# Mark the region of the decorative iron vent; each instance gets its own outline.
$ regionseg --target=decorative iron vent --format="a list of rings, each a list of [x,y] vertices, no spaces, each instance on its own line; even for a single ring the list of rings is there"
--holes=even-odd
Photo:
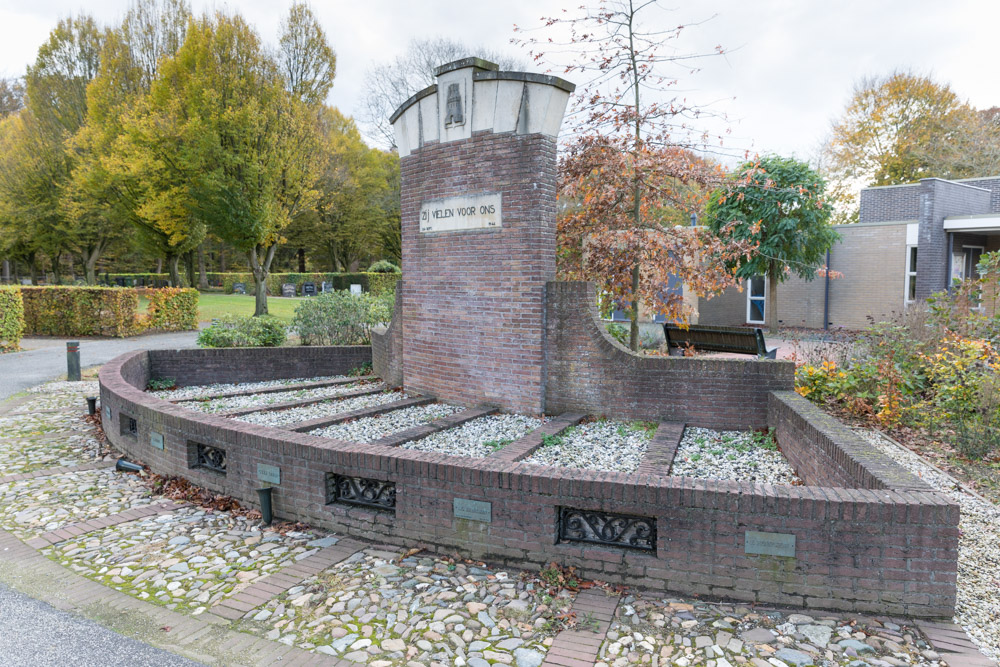
[[[120,417],[120,434],[135,437],[137,437],[138,431],[136,419],[121,412]]]
[[[395,511],[396,503],[396,490],[393,482],[357,477],[350,477],[329,473],[326,477],[327,493],[327,503],[342,503],[363,506],[383,510]]]
[[[196,461],[194,467],[207,469],[225,475],[227,466],[226,451],[223,449],[198,443],[196,446]]]
[[[590,511],[561,507],[559,511],[558,529],[560,542],[579,542],[656,552],[656,519],[652,517],[643,517],[596,511]]]

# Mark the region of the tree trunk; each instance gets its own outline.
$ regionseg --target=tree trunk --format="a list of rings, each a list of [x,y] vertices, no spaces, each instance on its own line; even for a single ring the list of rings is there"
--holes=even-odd
[[[37,275],[36,257],[34,252],[28,255],[28,266],[32,285],[38,285]],[[57,280],[57,284],[59,284],[58,279]]]
[[[61,253],[57,252],[52,260],[54,283],[57,285],[61,284],[62,280],[61,271],[61,265],[59,259]],[[32,279],[34,276],[34,260],[33,256],[29,256],[29,265],[32,275]]]
[[[226,264],[225,245],[220,248],[219,254],[220,272],[225,274],[226,270]]]
[[[632,270],[632,282],[631,289],[632,295],[631,308],[629,346],[632,351],[638,352],[639,348],[639,289],[640,269],[640,265],[635,265]]]
[[[299,248],[297,252],[298,260],[298,273],[306,273],[305,248]]]
[[[163,273],[163,259],[161,258],[157,258],[156,263],[156,273],[159,274]]]
[[[201,290],[208,290],[208,283],[206,269],[204,249],[204,242],[198,246],[197,251],[198,273],[198,288]]]
[[[254,316],[268,315],[266,282],[274,255],[278,244],[274,244],[266,249],[264,261],[260,261],[258,252],[265,249],[261,246],[256,246],[248,251],[248,257],[255,284],[255,311]]]
[[[4,284],[10,283],[11,276],[10,263],[9,259],[4,259],[2,263],[2,280]]]
[[[187,286],[192,287],[198,283],[196,283],[195,258],[195,252],[192,250],[185,254],[185,259],[187,278]]]
[[[767,277],[767,315],[766,319],[769,326],[769,333],[775,336],[778,332],[778,303],[777,299],[778,267],[774,265],[770,265]]]
[[[172,287],[180,287],[181,283],[179,271],[179,256],[175,254],[168,254],[166,258],[169,275],[169,279]]]

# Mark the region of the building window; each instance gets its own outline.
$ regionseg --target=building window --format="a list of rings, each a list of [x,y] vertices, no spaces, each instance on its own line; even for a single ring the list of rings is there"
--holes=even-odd
[[[917,246],[907,246],[906,268],[905,281],[905,303],[911,303],[915,301],[916,297],[916,284],[917,258],[918,250]]]
[[[761,276],[755,276],[747,280],[747,322],[754,324],[764,324],[765,322],[767,288],[765,277]]]

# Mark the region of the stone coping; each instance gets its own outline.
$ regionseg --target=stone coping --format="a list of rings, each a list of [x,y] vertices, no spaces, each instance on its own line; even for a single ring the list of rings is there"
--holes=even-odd
[[[100,374],[102,409],[111,411],[104,430],[116,446],[161,473],[182,475],[199,484],[256,506],[261,464],[282,469],[274,497],[276,514],[365,538],[463,553],[474,558],[538,569],[553,560],[578,567],[586,577],[757,602],[932,617],[952,614],[954,610],[959,509],[947,496],[908,483],[905,488],[855,488],[831,486],[778,486],[739,481],[705,480],[646,473],[618,473],[526,464],[497,457],[474,459],[370,443],[352,443],[190,411],[144,392],[152,354],[143,351],[124,354],[104,366]],[[605,521],[640,519],[654,526],[645,551],[623,543],[596,543],[557,537],[567,525],[566,509]],[[331,478],[392,490],[391,511],[331,501]],[[794,536],[793,558],[759,555],[745,543],[750,531]],[[225,474],[197,468],[192,459],[195,443],[225,450],[229,466]],[[474,520],[460,517],[452,504],[460,499],[482,503],[488,514]],[[119,413],[138,422],[138,437],[120,436]],[[233,349],[220,369],[238,367],[248,350]],[[151,430],[163,435],[165,450],[149,446]],[[350,350],[330,348],[328,355],[354,359]],[[808,413],[789,422],[808,432]],[[826,433],[836,451],[841,433]],[[870,461],[853,456],[861,467]]]

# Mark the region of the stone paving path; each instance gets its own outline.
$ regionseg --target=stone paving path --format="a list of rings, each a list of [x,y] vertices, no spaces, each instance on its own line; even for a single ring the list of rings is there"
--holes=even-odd
[[[84,614],[123,634],[206,663],[229,665],[369,665],[373,667],[488,667],[492,665],[576,667],[642,665],[792,667],[820,666],[927,667],[990,666],[956,626],[853,614],[809,613],[673,598],[654,593],[565,586],[573,573],[551,568],[532,575],[420,552],[404,554],[313,530],[271,530],[243,517],[152,497],[137,477],[112,471],[108,460],[94,461],[98,448],[91,426],[82,420],[83,396],[94,391],[87,383],[55,383],[0,407],[0,492],[0,582],[10,583],[61,608]],[[518,454],[540,444],[533,441],[517,445]],[[674,432],[663,443],[665,453],[678,439]]]

